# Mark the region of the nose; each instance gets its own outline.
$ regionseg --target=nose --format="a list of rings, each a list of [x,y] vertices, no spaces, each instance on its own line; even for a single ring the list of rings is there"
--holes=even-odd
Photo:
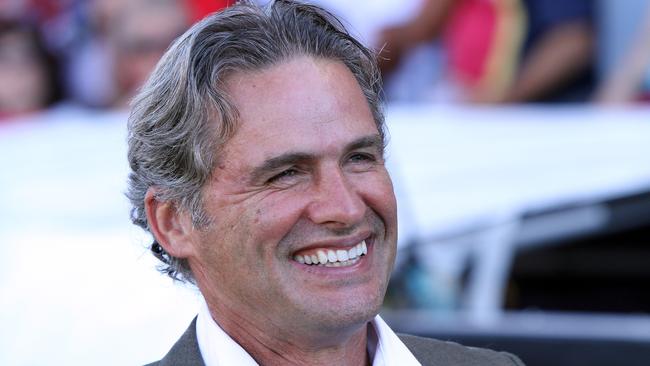
[[[311,221],[317,224],[326,224],[336,228],[342,228],[351,226],[360,222],[365,215],[366,205],[354,184],[348,180],[344,172],[337,168],[323,172],[316,182],[314,189],[314,196],[308,207],[308,215]]]

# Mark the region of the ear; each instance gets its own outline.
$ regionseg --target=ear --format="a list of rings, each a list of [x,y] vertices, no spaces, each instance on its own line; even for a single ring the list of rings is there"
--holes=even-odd
[[[194,229],[190,215],[188,212],[179,209],[175,203],[170,201],[159,201],[156,196],[157,190],[155,187],[150,187],[147,191],[145,197],[145,210],[150,230],[157,241],[169,255],[178,258],[186,258],[192,255],[194,246],[192,241]]]

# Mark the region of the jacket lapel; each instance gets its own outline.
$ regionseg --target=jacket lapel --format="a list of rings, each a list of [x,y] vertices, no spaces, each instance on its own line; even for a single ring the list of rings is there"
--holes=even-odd
[[[188,328],[167,354],[158,364],[158,366],[175,366],[179,365],[190,366],[205,366],[199,349],[196,332],[196,317],[195,317]]]

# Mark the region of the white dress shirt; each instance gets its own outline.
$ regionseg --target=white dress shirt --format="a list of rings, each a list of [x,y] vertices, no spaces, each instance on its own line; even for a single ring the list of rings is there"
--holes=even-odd
[[[211,316],[204,300],[196,323],[197,338],[200,351],[206,366],[228,366],[232,365],[251,366],[258,366],[257,362],[215,322]],[[372,366],[391,366],[395,365],[404,366],[417,366],[421,365],[408,349],[382,319],[378,314],[371,322],[372,327],[368,339],[368,352],[372,359]]]

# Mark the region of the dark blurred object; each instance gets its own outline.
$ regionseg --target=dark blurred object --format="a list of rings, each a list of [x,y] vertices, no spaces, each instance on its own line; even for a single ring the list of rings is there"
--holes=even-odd
[[[14,20],[0,20],[0,117],[11,117],[44,109],[51,105],[60,99],[61,95],[57,64],[53,56],[49,53],[37,28],[27,23]]]
[[[510,283],[506,298],[506,309],[533,309],[559,311],[642,313],[650,315],[650,192],[614,199],[605,203],[610,216],[606,227],[595,233],[575,238],[562,238],[519,252],[515,258],[510,277]]]
[[[540,102],[585,102],[591,97],[595,83],[595,36],[596,32],[594,23],[595,5],[592,0],[553,1],[541,0],[523,0],[528,20],[528,29],[522,55],[522,62],[518,77],[507,99],[517,102],[533,101]]]
[[[433,309],[430,305],[420,306],[420,300],[407,300],[423,293],[421,286],[414,291],[403,288],[400,294],[402,302],[412,309],[387,311],[383,317],[399,331],[511,352],[518,355],[529,366],[562,366],[577,365],[606,366],[623,364],[637,366],[647,365],[650,355],[650,220],[650,190],[591,201],[581,201],[570,204],[530,211],[521,218],[514,240],[512,266],[506,279],[503,291],[505,308],[493,314],[472,314],[470,309],[461,309],[437,311],[416,309]],[[478,266],[470,261],[465,278],[471,279]],[[409,268],[404,275],[412,277],[413,269]],[[471,284],[464,283],[460,285],[467,291]],[[419,273],[414,282],[422,281]]]
[[[485,103],[540,102],[567,102],[586,101],[592,92],[594,55],[593,4],[588,0],[577,0],[566,2],[535,0],[497,0],[493,1],[471,0],[426,0],[418,16],[406,24],[384,30],[378,46],[383,48],[380,61],[383,73],[390,73],[403,55],[419,43],[436,39],[442,39],[442,48],[447,58],[448,89],[461,101]]]
[[[507,273],[497,291],[501,294],[503,307],[508,310],[527,310],[626,313],[650,315],[650,190],[594,202],[580,202],[555,207],[529,211],[521,217],[511,238],[512,242],[506,257],[512,257],[511,263],[504,263]],[[393,308],[445,309],[438,304],[424,301],[429,295],[425,291],[433,289],[432,274],[427,272],[426,262],[429,258],[423,256],[418,250],[418,244],[413,244],[406,255],[407,261],[391,280],[388,299],[393,299]],[[455,304],[456,309],[466,310],[467,292],[477,278],[473,276],[480,266],[480,262],[488,260],[478,255],[465,261]],[[481,238],[487,236],[489,229],[465,233],[456,233],[455,245],[478,244],[484,248],[490,243]],[[446,239],[439,239],[438,243],[432,242],[428,246],[441,245]]]

